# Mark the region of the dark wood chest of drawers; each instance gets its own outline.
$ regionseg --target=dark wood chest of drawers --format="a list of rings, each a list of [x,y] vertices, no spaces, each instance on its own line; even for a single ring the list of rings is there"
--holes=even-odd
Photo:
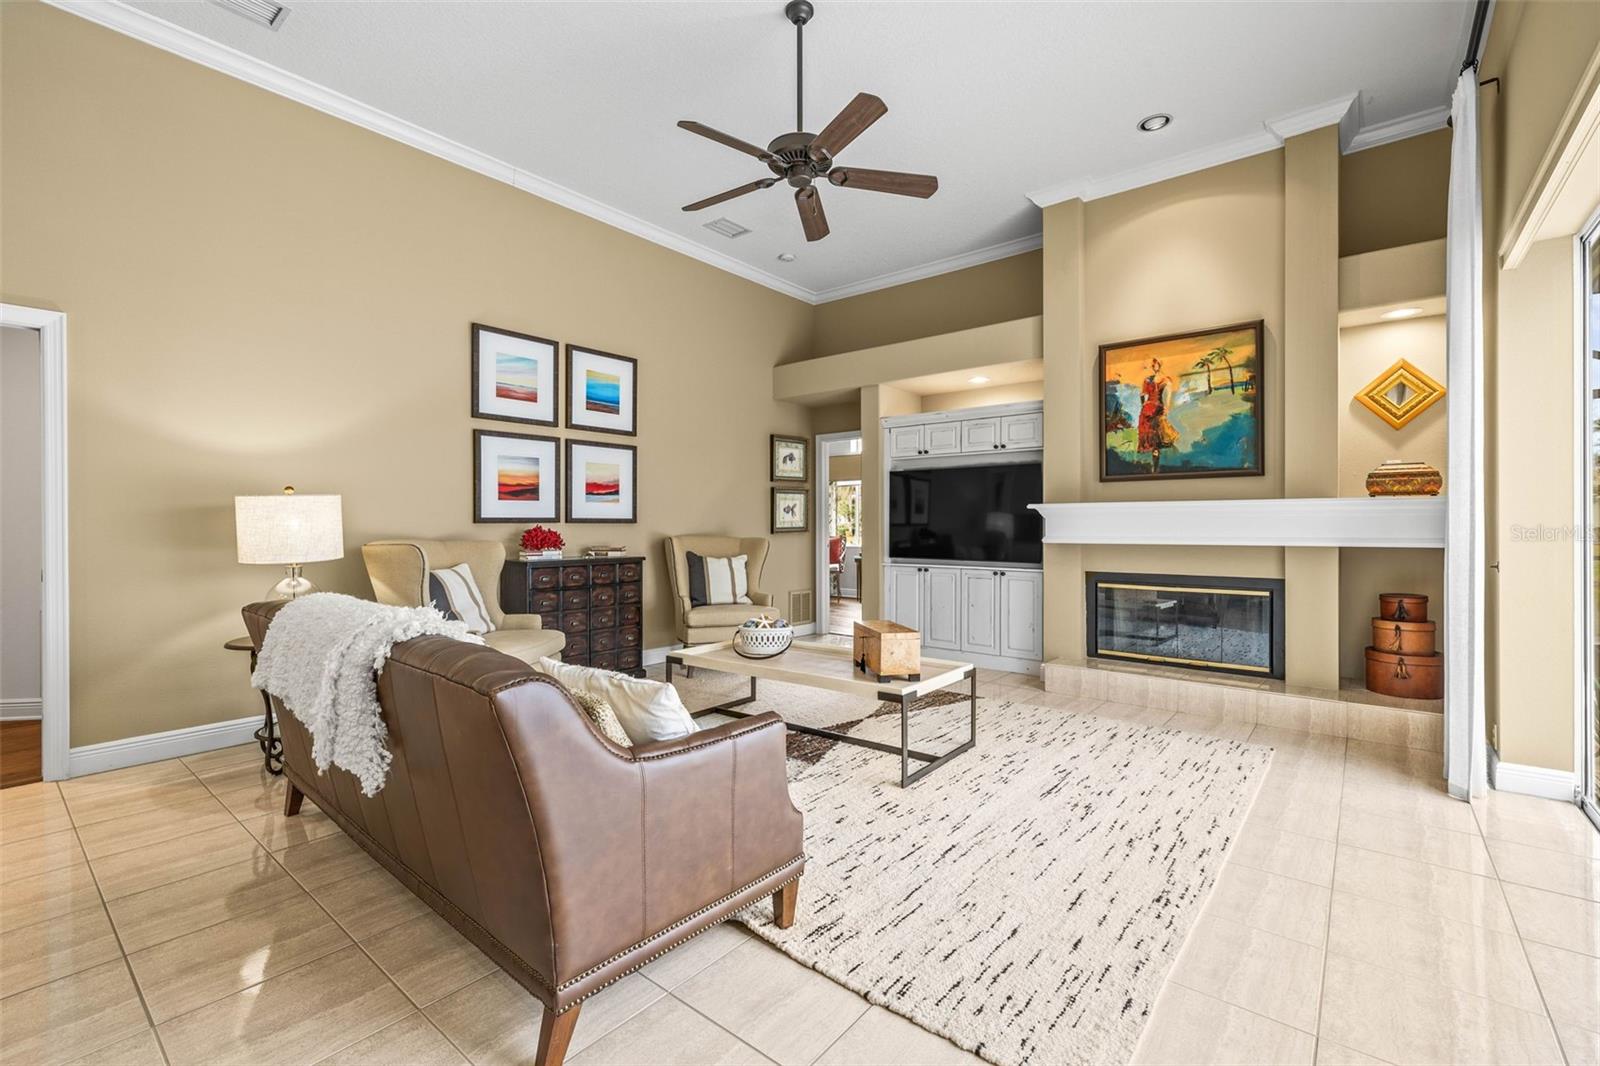
[[[595,559],[507,560],[501,577],[501,605],[506,612],[540,614],[544,628],[563,630],[567,641],[561,657],[566,662],[643,676],[642,574],[644,557],[632,556]]]

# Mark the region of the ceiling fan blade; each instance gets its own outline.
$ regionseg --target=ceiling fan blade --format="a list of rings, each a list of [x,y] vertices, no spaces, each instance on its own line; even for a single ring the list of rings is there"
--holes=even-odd
[[[938,180],[935,176],[860,168],[835,168],[828,173],[829,181],[836,186],[922,198],[930,197],[938,190]]]
[[[689,120],[682,120],[677,123],[679,127],[765,161],[773,158],[767,150],[697,122]]]
[[[807,186],[796,191],[795,197],[807,242],[813,242],[828,236],[829,230],[819,193],[813,186]]]
[[[768,188],[777,182],[778,178],[772,177],[751,182],[685,206],[681,209],[686,212],[696,211],[752,192]]]
[[[815,137],[810,147],[813,156],[824,154],[829,157],[836,157],[838,153],[887,112],[887,107],[881,99],[871,94],[862,91]]]

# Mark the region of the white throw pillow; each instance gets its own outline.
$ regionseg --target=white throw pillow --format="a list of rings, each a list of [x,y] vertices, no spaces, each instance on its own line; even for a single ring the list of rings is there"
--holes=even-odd
[[[674,740],[693,734],[698,728],[674,687],[663,682],[631,677],[610,671],[564,663],[548,658],[541,658],[535,669],[552,677],[570,690],[586,692],[607,702],[634,745],[661,740]]]
[[[469,633],[480,635],[496,630],[486,605],[468,564],[464,563],[447,569],[429,571],[429,598],[432,605],[441,611],[447,619],[463,621]]]

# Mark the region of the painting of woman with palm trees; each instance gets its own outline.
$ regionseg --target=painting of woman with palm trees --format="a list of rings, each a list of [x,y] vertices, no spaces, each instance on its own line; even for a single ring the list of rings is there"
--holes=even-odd
[[[1104,436],[1101,481],[1256,475],[1263,474],[1261,384],[1264,323],[1255,322],[1101,346],[1099,364],[1103,393],[1102,427]]]

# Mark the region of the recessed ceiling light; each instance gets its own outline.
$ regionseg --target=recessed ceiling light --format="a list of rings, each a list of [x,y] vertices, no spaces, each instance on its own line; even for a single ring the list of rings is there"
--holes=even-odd
[[[987,376],[981,375],[976,375],[968,379],[969,383],[975,385],[980,385],[988,383],[991,379]]]
[[[793,253],[787,252],[778,253],[777,260],[787,263],[795,261],[796,257]]]
[[[1149,115],[1138,123],[1138,129],[1144,132],[1155,132],[1163,129],[1169,125],[1172,120],[1172,116],[1164,113]]]
[[[1380,317],[1386,320],[1394,320],[1415,317],[1423,313],[1421,308],[1415,307],[1402,307],[1383,313]]]

